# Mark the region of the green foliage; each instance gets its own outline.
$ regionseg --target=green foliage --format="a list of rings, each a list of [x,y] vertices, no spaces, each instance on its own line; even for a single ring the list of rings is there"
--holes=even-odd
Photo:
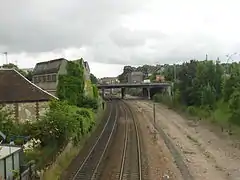
[[[126,83],[127,77],[127,73],[134,71],[139,71],[150,73],[152,72],[151,81],[154,81],[156,75],[163,75],[166,81],[174,82],[172,97],[170,97],[166,94],[157,94],[153,96],[153,100],[155,101],[164,103],[171,107],[185,107],[187,113],[202,118],[209,118],[215,121],[219,121],[223,124],[232,123],[240,125],[240,63],[222,64],[218,61],[202,61],[192,60],[183,64],[175,65],[157,65],[153,67],[144,65],[136,68],[129,66],[125,66],[123,72],[119,77],[119,79]]]
[[[85,96],[81,97],[78,101],[77,106],[80,107],[88,108],[96,110],[98,109],[98,99],[88,96]]]
[[[93,97],[93,86],[90,80],[86,80],[85,83],[85,95],[92,97]]]
[[[57,95],[60,100],[62,100],[66,101],[70,104],[72,105],[76,105],[78,104],[77,100],[84,96],[84,88],[85,84],[84,73],[84,69],[81,63],[77,61],[78,62],[68,62],[67,65],[67,74],[65,75],[60,75],[58,78]]]
[[[229,106],[231,114],[230,121],[235,124],[240,125],[240,118],[239,120],[240,114],[240,89],[236,89],[233,94],[232,94],[230,99],[229,102]]]
[[[98,99],[99,95],[99,92],[97,87],[94,83],[92,86],[93,93],[93,97],[96,99]]]
[[[91,72],[90,77],[92,85],[93,84],[97,84],[98,80]]]
[[[19,130],[17,125],[10,116],[10,112],[7,112],[7,111],[2,108],[4,107],[0,107],[0,129],[6,136],[11,135],[17,134]]]

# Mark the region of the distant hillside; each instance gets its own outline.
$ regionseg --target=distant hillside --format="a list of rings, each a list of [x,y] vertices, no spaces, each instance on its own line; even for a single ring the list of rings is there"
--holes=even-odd
[[[150,65],[145,65],[137,67],[128,66],[124,66],[123,71],[123,73],[118,76],[119,81],[123,83],[126,83],[128,79],[127,77],[129,72],[130,73],[135,71],[139,71],[144,73],[145,75],[145,79],[148,78],[150,78],[147,76],[151,74],[150,79],[153,80],[154,80],[156,75],[162,75],[164,76],[166,81],[173,81],[174,77],[174,73],[176,73],[176,78],[178,78],[178,74],[181,70],[183,66],[181,65],[183,64],[178,64],[174,65],[165,64],[163,65],[154,65],[156,66]],[[224,71],[228,72],[229,70],[229,64],[223,63],[221,64],[224,70]],[[184,64],[186,63],[182,63]]]

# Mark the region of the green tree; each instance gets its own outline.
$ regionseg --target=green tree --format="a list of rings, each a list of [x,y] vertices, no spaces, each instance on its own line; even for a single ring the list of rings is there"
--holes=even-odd
[[[98,79],[91,73],[90,75],[91,83],[93,84],[97,84],[98,83]]]
[[[232,94],[230,99],[229,102],[229,106],[231,114],[230,121],[231,122],[240,126],[240,89],[236,89],[233,94]]]
[[[69,61],[67,65],[67,74],[65,75],[59,75],[58,79],[57,94],[58,98],[61,100],[66,100],[69,104],[76,105],[80,103],[78,101],[82,99],[84,95],[84,87],[85,83],[84,74],[84,69],[81,62],[79,63]]]

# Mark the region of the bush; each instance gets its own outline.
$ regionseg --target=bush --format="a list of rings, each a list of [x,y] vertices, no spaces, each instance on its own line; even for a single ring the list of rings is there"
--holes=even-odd
[[[79,107],[88,108],[96,110],[98,109],[98,104],[99,106],[98,101],[99,100],[92,97],[86,96],[82,96],[84,97],[79,98],[77,106]]]
[[[18,124],[15,122],[14,121],[10,115],[10,112],[9,112],[5,110],[3,110],[3,107],[0,107],[0,129],[7,137],[7,141],[11,140],[8,137],[10,135],[18,135],[21,130],[22,129],[21,124]]]
[[[92,88],[93,87],[92,89],[93,91],[93,97],[96,99],[98,99],[99,95],[97,86],[93,84]]]
[[[240,126],[240,119],[239,121],[240,113],[240,93],[239,88],[238,90],[234,90],[236,91],[231,95],[231,97],[229,101],[229,108],[231,113],[230,122],[231,122],[239,126]]]
[[[153,97],[153,100],[156,102],[160,102],[167,105],[167,106],[172,107],[173,106],[173,102],[170,96],[165,94],[157,94],[159,93],[155,94]]]
[[[50,104],[50,108],[46,114],[41,120],[34,123],[30,125],[31,129],[29,129],[34,138],[41,140],[43,147],[53,142],[57,142],[61,146],[70,139],[74,139],[75,141],[79,141],[84,134],[89,131],[94,123],[94,116],[92,111],[90,110],[78,108],[79,107],[69,105],[67,102],[57,101],[52,101]]]

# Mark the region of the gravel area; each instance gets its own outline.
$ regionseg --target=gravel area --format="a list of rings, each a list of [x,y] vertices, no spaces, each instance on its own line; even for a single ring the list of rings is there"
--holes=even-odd
[[[193,121],[190,121],[164,106],[165,105],[158,104],[156,107],[156,122],[159,127],[163,130],[180,154],[188,168],[190,172],[195,180],[240,180],[240,150],[236,147],[231,139],[227,137],[221,137],[217,135],[213,132],[207,127],[200,124],[193,123]],[[153,105],[151,101],[130,101],[131,105],[137,109],[142,112],[142,118],[147,122],[152,121],[153,117],[152,106]]]

